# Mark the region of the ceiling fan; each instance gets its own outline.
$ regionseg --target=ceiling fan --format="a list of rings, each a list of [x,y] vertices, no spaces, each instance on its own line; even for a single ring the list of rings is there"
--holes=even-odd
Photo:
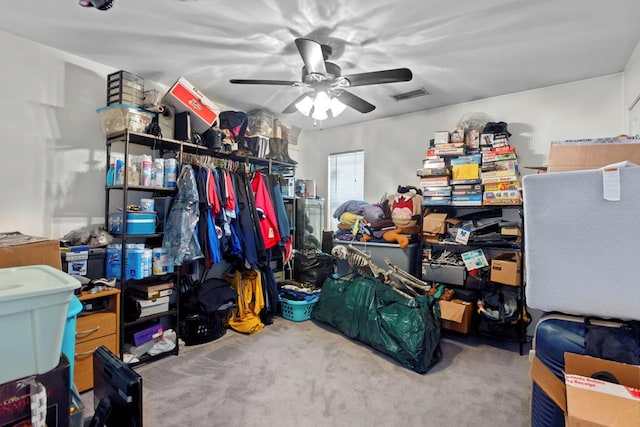
[[[336,64],[328,61],[332,53],[331,47],[310,39],[302,38],[296,38],[295,43],[304,63],[301,76],[301,81],[238,79],[231,79],[229,83],[236,84],[271,85],[306,87],[311,89],[301,95],[283,110],[284,114],[292,113],[297,110],[306,115],[311,115],[314,119],[323,120],[327,118],[330,111],[334,118],[348,106],[362,113],[368,113],[376,109],[374,105],[348,91],[348,88],[360,86],[408,81],[412,80],[412,72],[407,68],[402,68],[346,75],[342,76],[340,67]]]

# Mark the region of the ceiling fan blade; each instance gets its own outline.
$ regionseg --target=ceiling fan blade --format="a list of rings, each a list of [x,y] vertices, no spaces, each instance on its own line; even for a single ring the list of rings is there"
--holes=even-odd
[[[350,82],[349,87],[389,83],[408,81],[412,80],[412,72],[407,68],[398,68],[400,69],[395,69],[380,71],[355,74],[343,76],[345,78]]]
[[[368,113],[374,110],[376,107],[363,99],[349,92],[343,90],[338,94],[336,95],[339,101],[352,108],[362,113]]]
[[[241,79],[231,79],[229,83],[236,84],[241,84],[264,85],[272,85],[293,86],[303,86],[305,83],[294,81],[272,80],[263,80]]]
[[[326,75],[327,72],[321,45],[317,42],[313,40],[302,38],[297,38],[295,41],[296,45],[306,67],[307,74],[319,74]]]
[[[284,114],[290,114],[295,112],[298,111],[296,106],[295,104],[299,102],[301,100],[306,96],[313,94],[313,91],[307,91],[298,97],[281,112]]]

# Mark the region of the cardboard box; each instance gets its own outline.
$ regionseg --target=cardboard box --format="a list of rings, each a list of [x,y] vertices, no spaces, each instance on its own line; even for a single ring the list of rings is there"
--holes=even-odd
[[[62,265],[58,241],[37,237],[25,235],[18,232],[5,232],[0,234],[0,268],[14,267],[32,265],[48,265],[57,269],[61,269]]]
[[[474,308],[474,304],[457,299],[453,299],[452,301],[439,300],[439,304],[441,312],[441,324],[442,328],[466,334],[470,332],[471,328]]]
[[[450,142],[450,135],[448,131],[436,131],[434,135],[434,144],[438,145],[442,144],[446,144]]]
[[[447,213],[428,213],[423,216],[422,230],[423,234],[432,235],[442,234],[446,232],[446,223]]]
[[[521,282],[521,255],[516,252],[512,253],[502,253],[491,259],[491,266],[490,281],[513,286],[519,286]]]
[[[615,138],[606,138],[560,141],[555,141],[551,143],[549,155],[549,163],[547,169],[548,172],[558,172],[576,170],[595,169],[615,163],[627,160],[636,164],[640,164],[640,137],[620,138]]]
[[[63,354],[60,362],[55,368],[43,374],[35,375],[35,380],[46,388],[47,403],[46,426],[51,427],[68,427],[70,417],[70,385],[69,362]],[[32,425],[20,423],[30,422],[31,418],[30,401],[30,385],[27,378],[0,384],[0,425]]]
[[[600,426],[627,427],[640,425],[640,366],[621,363],[573,353],[565,353],[565,383],[553,374],[538,358],[534,358],[530,372],[532,379],[565,413],[566,422],[567,426]],[[594,379],[595,376],[602,378],[611,377],[616,379],[619,384],[612,383],[604,379]]]
[[[174,107],[177,113],[189,111],[191,119],[191,127],[198,133],[203,133],[212,126],[219,116],[220,108],[217,106],[195,87],[182,76],[178,80],[164,96],[162,101]]]

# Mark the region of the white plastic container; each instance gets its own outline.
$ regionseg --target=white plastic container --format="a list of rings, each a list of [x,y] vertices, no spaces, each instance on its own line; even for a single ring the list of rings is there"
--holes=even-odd
[[[134,106],[123,104],[114,104],[96,110],[100,117],[103,131],[106,135],[127,129],[136,132],[144,132],[146,128],[150,125],[155,114]]]
[[[76,288],[80,288],[80,282],[75,278],[61,271],[45,265],[36,265],[0,269],[0,341],[4,343],[5,350],[0,352],[0,384],[32,375],[45,373],[56,367],[60,359],[64,331],[67,318],[68,307]]]

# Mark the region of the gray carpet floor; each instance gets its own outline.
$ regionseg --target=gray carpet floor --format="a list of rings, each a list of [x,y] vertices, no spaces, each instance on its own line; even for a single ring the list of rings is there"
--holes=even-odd
[[[275,322],[255,335],[243,335],[230,330],[220,339],[206,344],[181,348],[179,356],[172,356],[135,368],[143,377],[144,426],[151,426],[367,426],[529,426],[531,381],[528,375],[529,357],[519,355],[517,345],[485,338],[444,333],[441,340],[444,358],[426,374],[418,374],[401,366],[391,359],[325,325],[312,321],[294,322],[276,316]],[[92,406],[91,392],[82,395],[86,405]]]

